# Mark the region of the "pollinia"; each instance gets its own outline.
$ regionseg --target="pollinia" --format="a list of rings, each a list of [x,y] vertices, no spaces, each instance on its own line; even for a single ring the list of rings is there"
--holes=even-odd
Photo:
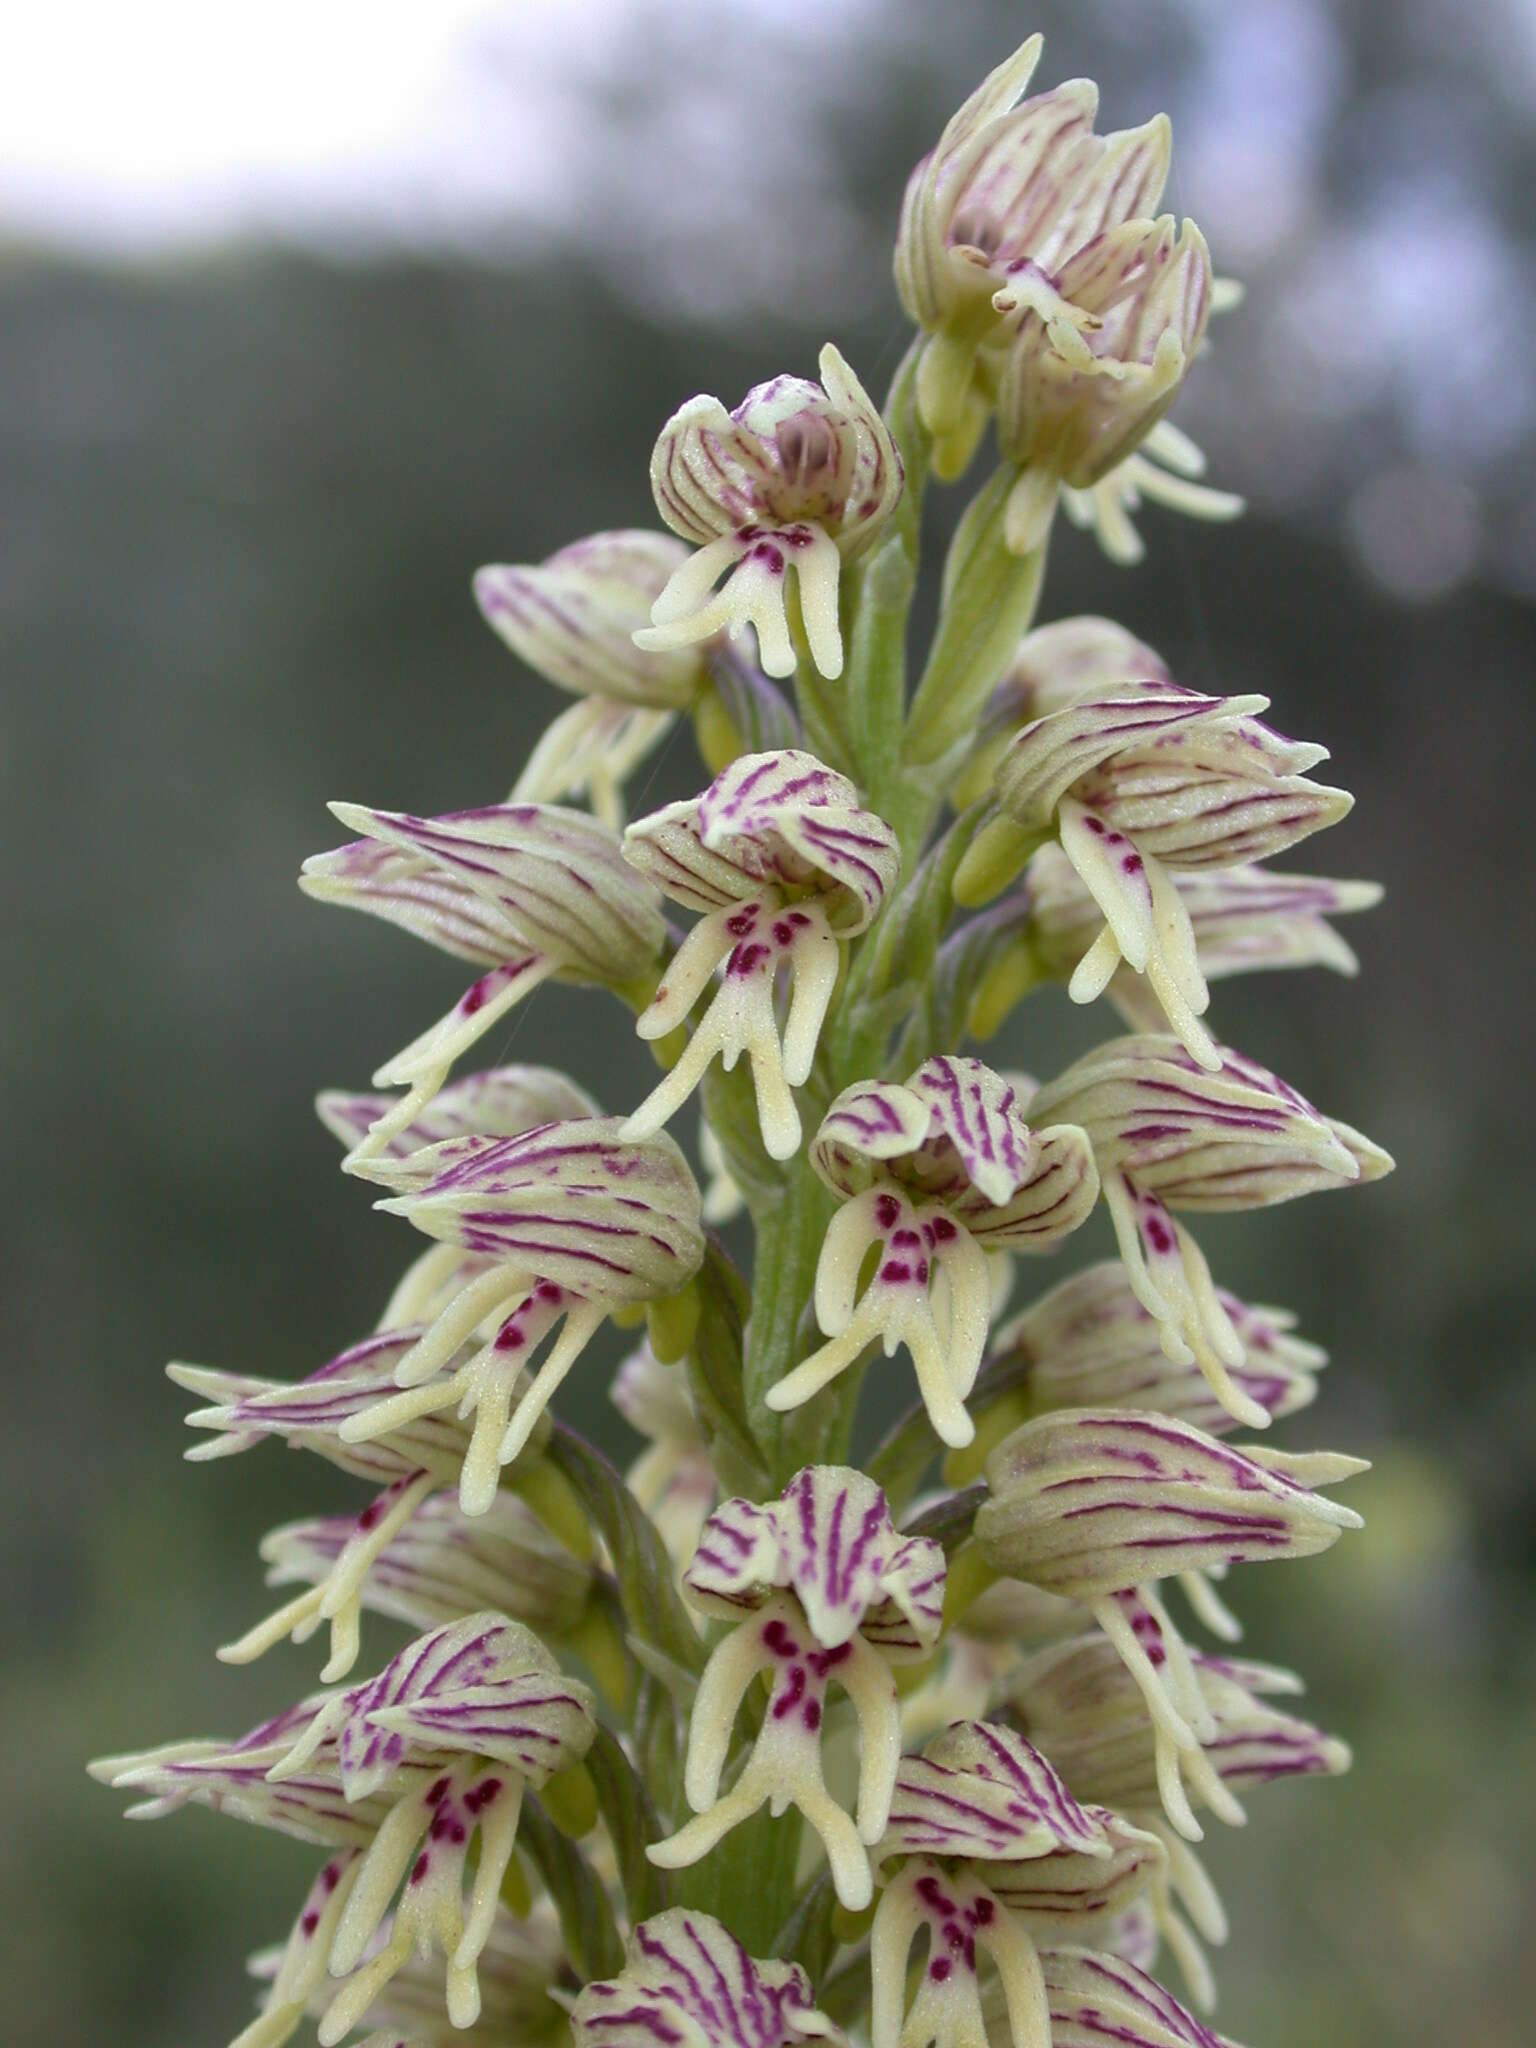
[[[251,1732],[106,1759],[93,1768],[148,1816],[197,1802],[312,1845],[313,1884],[276,1915],[243,2048],[322,2043],[768,2048],[848,2034],[877,2048],[1068,2048],[1091,2040],[1213,2048],[1211,1948],[1227,1924],[1195,1845],[1271,1779],[1343,1770],[1347,1750],[1296,1713],[1297,1679],[1236,1652],[1230,1569],[1324,1550],[1359,1518],[1335,1497],[1358,1460],[1270,1447],[1267,1426],[1312,1401],[1323,1353],[1216,1282],[1195,1236],[1199,1217],[1375,1179],[1387,1155],[1216,1034],[1209,985],[1245,969],[1354,964],[1332,921],[1376,892],[1267,863],[1346,814],[1351,798],[1314,778],[1325,753],[1266,724],[1263,697],[1204,695],[1106,618],[1035,619],[1057,509],[1131,559],[1142,499],[1217,518],[1236,511],[1165,416],[1226,302],[1198,228],[1157,211],[1170,163],[1168,122],[1101,136],[1086,81],[1028,96],[1036,37],[980,85],[909,180],[894,271],[915,334],[882,410],[836,348],[726,405],[694,397],[660,431],[651,471],[662,531],[606,532],[475,579],[481,611],[518,658],[570,697],[505,802],[431,818],[339,803],[347,842],[305,863],[308,893],[386,919],[466,964],[466,992],[358,1091],[319,1098],[346,1168],[426,1240],[371,1331],[294,1381],[177,1363],[201,1459],[241,1454],[274,1437],[356,1478],[360,1509],[278,1528],[263,1547],[279,1605],[220,1655],[244,1663],[285,1639],[316,1644],[320,1688]],[[473,1065],[509,1012],[552,978],[615,998],[656,1056],[658,1080],[639,1103],[600,1102],[553,1067]],[[1125,1029],[1043,1084],[972,1050],[1047,984],[1115,1009]],[[612,1397],[647,1446],[625,1477],[557,1411],[561,1381],[607,1323],[635,1334]],[[943,566],[936,630],[909,688],[909,627],[926,493],[971,475],[991,426],[999,459],[965,507]],[[625,823],[625,781],[681,725],[703,756],[697,794]],[[904,1413],[862,1465],[851,1462],[863,1381]],[[1063,1254],[1102,1204],[1119,1257],[1086,1265]],[[713,1233],[744,1210],[750,1267]]]

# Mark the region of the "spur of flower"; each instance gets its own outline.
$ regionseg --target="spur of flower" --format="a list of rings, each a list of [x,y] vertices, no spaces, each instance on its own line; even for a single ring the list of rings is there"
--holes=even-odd
[[[476,1966],[497,1914],[500,1886],[512,1856],[523,1795],[586,1754],[595,1730],[592,1696],[584,1685],[563,1675],[535,1635],[496,1613],[477,1613],[415,1641],[371,1680],[344,1693],[317,1696],[235,1743],[185,1743],[92,1766],[97,1777],[141,1796],[138,1812],[154,1816],[196,1802],[324,1846],[335,1852],[306,1900],[269,2001],[262,2043],[289,2039],[325,1974],[340,1979],[319,2026],[321,2048],[332,2048],[349,2033],[418,1946],[445,1956],[447,2014],[455,2027],[472,2026],[480,2010]],[[374,1940],[393,1903],[388,1939],[377,1949]],[[478,1838],[478,1859],[469,1875],[471,1838]]]
[[[623,782],[669,732],[679,712],[691,708],[707,681],[703,650],[695,646],[648,652],[634,645],[634,633],[647,624],[654,601],[688,557],[688,549],[671,535],[629,528],[593,534],[559,550],[541,564],[491,564],[475,572],[474,594],[486,622],[528,667],[578,700],[546,729],[513,788],[510,800],[548,802],[586,795],[599,818],[616,830],[623,826]]]
[[[1345,792],[1313,782],[1305,772],[1327,756],[1323,748],[1285,740],[1258,719],[1268,700],[1257,695],[1220,699],[1184,689],[1157,670],[1083,685],[1076,647],[1073,660],[1059,679],[1037,658],[1030,663],[1030,720],[1003,753],[994,775],[1002,817],[977,840],[955,881],[960,900],[983,900],[1045,840],[1055,840],[1103,920],[1069,976],[1068,991],[1075,1002],[1092,1002],[1123,965],[1144,978],[1168,1023],[1203,1066],[1217,1065],[1214,1043],[1200,1019],[1210,1000],[1188,904],[1173,881],[1175,873],[1211,874],[1270,857],[1346,816],[1354,800]]]
[[[1157,1320],[1168,1357],[1179,1365],[1195,1362],[1228,1412],[1249,1427],[1266,1427],[1270,1411],[1232,1378],[1244,1364],[1245,1350],[1196,1242],[1171,1213],[1178,1209],[1218,1212],[1267,1207],[1305,1194],[1375,1180],[1392,1169],[1391,1157],[1357,1131],[1319,1113],[1294,1089],[1253,1060],[1222,1046],[1214,1073],[1172,1038],[1137,1034],[1107,1042],[1040,1089],[1031,1106],[1034,1115],[1069,1117],[1088,1133],[1128,1280],[1138,1299]]]
[[[475,1419],[461,1469],[460,1498],[466,1514],[483,1514],[494,1499],[501,1469],[521,1454],[556,1389],[609,1314],[679,1291],[698,1268],[704,1251],[698,1188],[679,1149],[664,1133],[643,1142],[625,1142],[616,1117],[548,1124],[509,1139],[467,1137],[429,1146],[401,1161],[373,1160],[370,1175],[399,1191],[377,1206],[404,1216],[423,1232],[484,1262],[395,1366],[395,1392],[339,1425],[344,1441],[361,1444],[449,1407]],[[524,1386],[523,1376],[557,1325],[561,1329]],[[473,1338],[470,1357],[444,1371]]]
[[[842,963],[841,943],[868,928],[897,877],[900,859],[895,833],[861,804],[854,784],[806,752],[793,749],[741,756],[698,797],[673,804],[629,826],[624,856],[670,898],[703,913],[671,959],[636,1029],[646,1040],[662,1039],[683,1024],[719,969],[721,981],[674,1066],[623,1126],[630,1140],[658,1132],[698,1085],[717,1054],[728,1071],[745,1052],[751,1069],[764,1145],[772,1159],[791,1158],[800,1147],[801,1125],[792,1090],[807,1081]],[[781,1025],[776,1000],[781,977],[788,981],[788,1002]]]
[[[570,2009],[575,2048],[657,2048],[657,2044],[689,2043],[692,2048],[791,2048],[808,2039],[842,2043],[843,2033],[815,2006],[809,1977],[798,1964],[753,1958],[720,1921],[697,1911],[673,1908],[637,1925],[626,1944],[625,1967],[616,1978],[588,1983]]]
[[[1226,1444],[1172,1418],[1123,1410],[1079,1408],[1042,1416],[1009,1435],[987,1462],[988,1499],[976,1515],[975,1538],[990,1567],[1087,1606],[1140,1688],[1154,1726],[1158,1784],[1169,1819],[1189,1839],[1200,1839],[1184,1779],[1226,1820],[1241,1819],[1203,1748],[1217,1732],[1185,1645],[1156,1592],[1156,1582],[1180,1574],[1254,1561],[1312,1555],[1331,1546],[1344,1530],[1361,1526],[1358,1515],[1315,1490],[1365,1470],[1362,1461],[1327,1453],[1297,1454]]]
[[[964,1446],[975,1434],[964,1404],[983,1358],[992,1301],[988,1251],[1049,1251],[1086,1218],[1098,1196],[1097,1173],[1085,1134],[1070,1123],[1030,1128],[1015,1085],[977,1060],[940,1056],[928,1060],[902,1084],[870,1081],[847,1088],[830,1106],[811,1149],[812,1167],[843,1202],[827,1232],[817,1269],[814,1301],[827,1342],[768,1391],[768,1407],[784,1412],[807,1402],[878,1340],[888,1355],[907,1347],[931,1422],[944,1443]],[[871,1247],[879,1247],[874,1273],[861,1295],[858,1282]]]
[[[883,1491],[854,1468],[821,1466],[799,1472],[775,1503],[728,1499],[709,1517],[683,1582],[686,1596],[699,1611],[737,1622],[710,1654],[690,1715],[684,1789],[695,1818],[646,1853],[666,1869],[692,1865],[766,1802],[775,1816],[794,1804],[822,1839],[838,1899],[847,1908],[861,1910],[873,1896],[868,1847],[880,1841],[887,1824],[902,1738],[893,1665],[920,1660],[939,1638],[946,1573],[942,1549],[927,1538],[905,1538],[893,1527]],[[850,1816],[832,1799],[823,1776],[822,1747],[828,1692],[834,1682],[849,1697],[858,1721],[860,1757],[856,1816]],[[732,1788],[719,1792],[736,1718],[751,1685],[761,1673],[768,1680],[768,1699],[755,1745]]]
[[[450,1012],[377,1071],[375,1086],[406,1090],[349,1156],[348,1165],[361,1164],[415,1119],[442,1087],[454,1063],[516,1004],[551,977],[617,989],[635,982],[658,955],[665,930],[655,892],[622,857],[616,834],[593,818],[576,811],[532,803],[497,806],[429,819],[341,804],[330,806],[340,821],[361,835],[355,843],[306,860],[299,882],[311,897],[373,914],[484,970]]]
[[[792,569],[807,654],[829,681],[843,673],[843,643],[839,615],[840,568],[869,550],[888,521],[902,490],[902,462],[881,414],[837,349],[828,343],[819,356],[820,383],[785,375],[753,388],[732,412],[713,396],[693,397],[663,427],[651,460],[651,484],[658,510],[670,529],[697,549],[671,576],[652,607],[652,624],[635,635],[642,652],[665,653],[752,624],[763,670],[775,678],[794,674],[797,657],[788,604]]]

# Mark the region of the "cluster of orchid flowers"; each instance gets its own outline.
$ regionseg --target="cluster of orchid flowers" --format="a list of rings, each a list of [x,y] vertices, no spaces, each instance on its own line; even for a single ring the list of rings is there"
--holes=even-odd
[[[466,994],[359,1092],[319,1098],[348,1168],[429,1240],[366,1336],[299,1382],[176,1364],[206,1459],[281,1439],[365,1482],[365,1507],[275,1529],[262,1551],[283,1604],[220,1654],[237,1663],[327,1630],[321,1690],[238,1739],[182,1742],[94,1767],[151,1815],[196,1802],[298,1837],[324,1858],[235,2048],[280,2048],[313,2019],[320,2043],[772,2048],[851,2033],[878,2048],[1066,2048],[1087,2040],[1218,2048],[1218,2037],[1149,1974],[1165,1948],[1203,2010],[1225,1916],[1192,1845],[1269,1779],[1343,1770],[1347,1750],[1282,1704],[1299,1682],[1232,1651],[1239,1628],[1219,1590],[1233,1565],[1320,1552],[1359,1519],[1327,1494],[1359,1461],[1231,1441],[1309,1403],[1324,1356],[1276,1312],[1219,1289],[1185,1219],[1377,1178],[1387,1155],[1210,1032],[1210,982],[1249,969],[1355,963],[1329,920],[1375,900],[1371,886],[1271,870],[1266,862],[1347,813],[1349,797],[1310,778],[1324,754],[1263,724],[1264,698],[1199,694],[1107,619],[1032,623],[1056,503],[1130,556],[1128,509],[1144,496],[1221,517],[1236,503],[1191,481],[1199,459],[1162,421],[1223,298],[1198,229],[1153,214],[1169,167],[1167,121],[1100,138],[1085,81],[1024,99],[1038,37],[981,85],[910,179],[896,254],[897,288],[919,331],[883,413],[830,345],[817,383],[776,377],[735,409],[694,398],[662,430],[651,474],[665,533],[613,532],[475,579],[484,616],[526,663],[572,696],[505,802],[436,818],[336,805],[353,841],[304,865],[307,892],[391,920],[476,970]],[[622,1116],[551,1067],[453,1068],[546,979],[617,995],[662,1068],[652,1093]],[[965,1052],[1051,982],[1082,1004],[1107,993],[1129,1028],[1042,1085]],[[908,693],[903,654],[925,483],[960,477],[993,423],[1001,463],[959,524],[926,669]],[[647,1447],[624,1479],[549,1404],[606,1324],[646,1331],[612,1395]],[[686,717],[712,777],[700,794],[624,824],[626,779]],[[1104,1205],[1120,1257],[1080,1268],[1005,1321],[1017,1258],[1054,1253]],[[861,1468],[849,1462],[856,1392],[904,1352],[919,1396]],[[372,1679],[352,1683],[367,1612],[418,1632]],[[745,1275],[713,1229],[746,1211],[757,1249]],[[701,1096],[700,1181],[668,1126]],[[1207,1648],[1166,1601],[1174,1583]]]

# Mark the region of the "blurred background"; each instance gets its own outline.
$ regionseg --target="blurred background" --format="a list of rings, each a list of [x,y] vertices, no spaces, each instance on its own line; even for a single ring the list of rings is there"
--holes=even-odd
[[[1387,880],[1384,908],[1350,928],[1365,978],[1264,977],[1219,988],[1222,1032],[1393,1149],[1401,1171],[1372,1191],[1201,1229],[1223,1282],[1292,1305],[1335,1357],[1319,1403],[1284,1438],[1365,1450],[1376,1470],[1350,1492],[1370,1526],[1322,1560],[1238,1586],[1254,1652],[1306,1670],[1314,1714],[1356,1745],[1351,1778],[1256,1796],[1249,1829],[1210,1845],[1234,1923],[1219,2023],[1268,2048],[1524,2042],[1536,1979],[1523,1925],[1536,1806],[1532,1631],[1530,825],[1536,528],[1536,11],[1527,0],[1037,0],[733,0],[268,0],[264,8],[58,0],[11,12],[0,92],[0,826],[8,843],[1,1033],[7,1154],[6,1288],[0,1880],[8,2040],[161,2048],[226,2040],[249,2015],[242,1955],[286,1931],[310,1857],[200,1813],[130,1831],[83,1759],[177,1734],[235,1731],[313,1682],[312,1648],[231,1673],[210,1653],[266,1609],[254,1545],[271,1521],[357,1496],[317,1461],[266,1454],[188,1469],[169,1356],[298,1377],[367,1328],[413,1246],[337,1168],[308,1104],[318,1085],[356,1084],[456,994],[463,972],[386,928],[307,904],[292,886],[300,858],[339,837],[323,808],[335,796],[430,812],[498,798],[557,701],[479,623],[468,576],[484,560],[538,558],[587,529],[652,521],[645,466],[658,423],[690,391],[740,392],[835,338],[877,391],[905,345],[888,260],[903,176],[965,91],[1032,27],[1048,31],[1041,82],[1096,76],[1107,128],[1173,113],[1176,206],[1203,224],[1221,268],[1249,285],[1176,414],[1252,509],[1236,529],[1147,515],[1147,563],[1120,572],[1070,529],[1056,543],[1044,615],[1110,610],[1204,690],[1268,692],[1283,730],[1327,742],[1358,811],[1296,865]],[[495,1056],[558,1059],[617,1107],[647,1071],[616,1013],[556,990],[517,1013]],[[1030,1007],[998,1056],[1047,1072],[1110,1026],[1053,995]],[[567,1408],[622,1452],[596,1360]],[[694,784],[681,740],[645,792],[655,802]]]

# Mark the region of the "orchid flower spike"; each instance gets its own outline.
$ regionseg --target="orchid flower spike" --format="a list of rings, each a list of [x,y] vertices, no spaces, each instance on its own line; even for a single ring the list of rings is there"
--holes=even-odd
[[[1142,1690],[1156,1733],[1158,1779],[1170,1820],[1191,1840],[1201,1835],[1182,1785],[1185,1774],[1223,1819],[1242,1818],[1202,1750],[1215,1731],[1184,1643],[1155,1591],[1155,1582],[1179,1573],[1252,1561],[1310,1555],[1330,1547],[1344,1529],[1360,1527],[1359,1516],[1313,1489],[1343,1481],[1366,1468],[1362,1461],[1327,1453],[1299,1454],[1223,1444],[1187,1423],[1124,1410],[1083,1408],[1042,1416],[1013,1432],[987,1461],[988,1500],[976,1515],[975,1537],[991,1568],[1084,1603]]]
[[[1015,1085],[977,1060],[940,1056],[926,1061],[904,1084],[870,1081],[845,1089],[830,1106],[812,1146],[811,1164],[844,1203],[829,1227],[818,1264],[814,1299],[818,1321],[828,1341],[769,1390],[766,1404],[779,1412],[801,1406],[846,1369],[876,1340],[890,1357],[901,1344],[909,1350],[930,1421],[946,1445],[970,1443],[975,1429],[963,1405],[982,1360],[993,1299],[987,1252],[1051,1250],[1090,1213],[1098,1194],[1097,1175],[1085,1133],[1068,1123],[1030,1129]],[[874,1274],[861,1296],[858,1282],[871,1245],[880,1247]]]
[[[570,2010],[575,2048],[658,2048],[658,2044],[687,2043],[689,2048],[793,2048],[810,2039],[843,2044],[842,2031],[814,2006],[810,1979],[796,1963],[755,1960],[717,1919],[697,1911],[674,1908],[638,1924],[626,1944],[626,1965],[617,1978],[588,1983]]]
[[[614,832],[582,812],[529,803],[455,813],[432,820],[345,804],[330,806],[340,821],[361,835],[356,843],[305,861],[300,884],[311,896],[382,917],[485,971],[449,1013],[378,1071],[375,1086],[407,1090],[347,1158],[356,1168],[412,1122],[443,1086],[454,1063],[516,1004],[549,977],[618,988],[632,985],[659,952],[665,931],[656,892],[624,861]]]
[[[806,752],[785,750],[739,757],[698,798],[672,804],[628,827],[624,857],[673,899],[703,913],[671,961],[636,1030],[647,1040],[661,1039],[682,1025],[723,962],[722,982],[672,1070],[624,1124],[624,1136],[637,1140],[659,1131],[693,1091],[718,1053],[728,1071],[745,1052],[750,1063],[764,1145],[775,1160],[794,1156],[802,1130],[791,1090],[807,1082],[841,965],[840,942],[866,930],[897,878],[901,861],[895,832],[861,804],[854,785]],[[775,1003],[780,974],[788,977],[789,997],[782,1026]]]
[[[1233,1378],[1246,1361],[1243,1341],[1217,1293],[1199,1246],[1172,1214],[1172,1210],[1236,1211],[1268,1206],[1305,1194],[1378,1179],[1393,1169],[1390,1157],[1359,1132],[1316,1111],[1298,1092],[1253,1060],[1221,1046],[1216,1071],[1210,1071],[1173,1038],[1145,1035],[1108,1041],[1041,1088],[1032,1105],[1035,1114],[1069,1117],[1088,1133],[1129,1284],[1144,1307],[1157,1319],[1168,1356],[1176,1364],[1196,1363],[1227,1411],[1248,1427],[1266,1427],[1271,1411]]]
[[[416,1948],[439,1948],[447,1959],[447,2010],[454,2027],[472,2026],[481,2010],[476,1967],[497,1915],[500,1885],[511,1858],[523,1793],[584,1756],[597,1727],[589,1690],[561,1674],[551,1656],[528,1629],[490,1612],[473,1614],[414,1642],[371,1680],[348,1691],[312,1700],[234,1744],[191,1743],[93,1765],[99,1778],[144,1795],[138,1811],[153,1816],[196,1802],[338,1851],[306,1901],[271,1998],[279,2008],[302,2009],[327,1972],[344,1980],[327,2006],[318,2031],[322,2048],[342,2042]],[[480,1848],[467,1903],[464,1897],[472,1836]],[[375,1940],[394,1900],[387,1942]]]
[[[652,654],[669,652],[749,624],[755,628],[762,669],[773,678],[793,675],[797,659],[788,606],[788,575],[794,568],[806,649],[817,670],[829,681],[841,676],[844,656],[839,614],[840,569],[869,549],[888,521],[902,490],[901,458],[878,410],[838,350],[828,343],[819,356],[820,384],[785,375],[753,388],[733,412],[714,397],[696,396],[678,410],[663,429],[651,459],[651,481],[656,504],[667,526],[698,550],[674,571],[652,608],[652,625],[634,635],[639,649]]]
[[[1056,1853],[1100,1863],[1110,1856],[1111,1841],[1101,1821],[1080,1807],[1046,1757],[1011,1729],[988,1721],[956,1724],[930,1742],[922,1756],[904,1758],[898,1770],[889,1828],[880,1846],[880,1860],[904,1859],[883,1890],[871,1932],[872,2048],[969,2048],[985,2039],[978,1968],[979,1951],[990,1956],[1004,1991],[1012,2048],[1051,2048],[1047,2000],[1038,1956],[1025,1924],[999,1895],[1020,1868]],[[909,2008],[906,1993],[910,1949],[925,1930],[928,1954]]]
[[[946,1573],[942,1549],[929,1539],[903,1537],[893,1528],[883,1490],[852,1467],[817,1466],[799,1472],[776,1503],[727,1500],[709,1518],[683,1582],[686,1597],[699,1611],[736,1620],[737,1626],[714,1648],[701,1679],[690,1717],[684,1788],[696,1818],[646,1854],[663,1869],[691,1866],[766,1802],[775,1816],[794,1804],[822,1839],[838,1899],[851,1910],[861,1910],[873,1897],[868,1847],[880,1842],[887,1825],[902,1737],[892,1665],[920,1660],[939,1638]],[[859,1729],[860,1763],[855,1817],[838,1806],[826,1788],[821,1757],[827,1694],[834,1679],[853,1703]],[[754,1748],[733,1786],[722,1795],[719,1787],[740,1705],[759,1673],[768,1678],[768,1700]]]
[[[1070,974],[1068,989],[1074,1002],[1092,1002],[1123,965],[1146,980],[1167,1022],[1203,1066],[1217,1065],[1213,1041],[1200,1019],[1210,1000],[1188,907],[1172,880],[1174,872],[1228,870],[1277,853],[1346,816],[1354,801],[1346,792],[1311,781],[1305,772],[1327,756],[1323,748],[1285,740],[1257,718],[1268,702],[1260,696],[1214,698],[1183,689],[1158,669],[1083,688],[1076,661],[1059,681],[1037,657],[1030,665],[1033,716],[996,766],[995,788],[1004,816],[978,838],[955,880],[963,902],[988,895],[1041,843],[1054,838],[1103,920]]]
[[[362,1444],[450,1406],[475,1418],[461,1473],[460,1498],[466,1514],[484,1514],[495,1497],[501,1469],[522,1453],[557,1387],[610,1313],[676,1292],[690,1280],[704,1256],[699,1192],[682,1154],[665,1133],[641,1143],[625,1143],[618,1118],[595,1118],[543,1125],[512,1139],[466,1137],[427,1147],[403,1161],[374,1161],[371,1175],[399,1191],[377,1205],[437,1239],[487,1260],[395,1366],[396,1392],[340,1424],[343,1440]],[[521,1377],[546,1337],[562,1322],[564,1326],[525,1387]],[[444,1371],[471,1339],[477,1340],[466,1363]]]

